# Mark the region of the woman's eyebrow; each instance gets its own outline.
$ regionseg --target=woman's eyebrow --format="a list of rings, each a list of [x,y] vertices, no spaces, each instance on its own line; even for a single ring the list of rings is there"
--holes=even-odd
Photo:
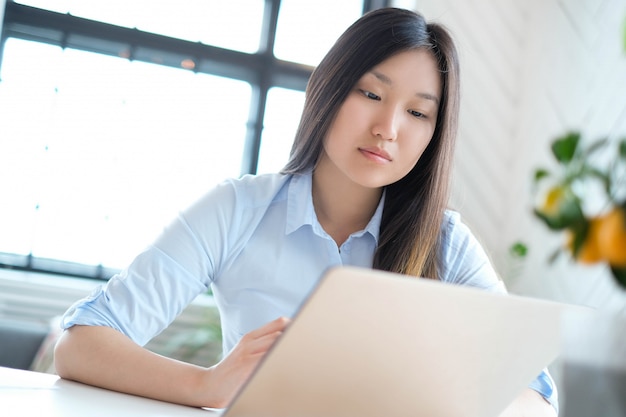
[[[380,81],[385,84],[391,86],[393,83],[391,79],[386,75],[374,70],[369,72]],[[419,92],[415,94],[417,97],[429,100],[434,101],[438,107],[440,102],[438,97],[432,94]]]
[[[422,93],[419,92],[415,94],[417,95],[415,96],[433,101],[438,107],[440,102],[438,97],[434,95],[427,93]]]
[[[390,85],[392,85],[393,84],[391,79],[385,75],[377,71],[373,70],[369,72],[375,76],[378,80],[385,84]]]

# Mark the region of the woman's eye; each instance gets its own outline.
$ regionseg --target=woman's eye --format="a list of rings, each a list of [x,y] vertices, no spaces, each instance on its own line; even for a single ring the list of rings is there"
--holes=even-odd
[[[379,96],[373,93],[366,90],[361,90],[362,94],[366,96],[368,98],[374,100],[380,101],[381,99]]]
[[[408,110],[409,113],[413,116],[419,118],[426,118],[426,115],[420,112],[413,110]]]

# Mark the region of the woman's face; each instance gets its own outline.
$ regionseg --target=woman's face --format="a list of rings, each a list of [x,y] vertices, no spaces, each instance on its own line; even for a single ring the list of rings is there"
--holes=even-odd
[[[441,80],[435,59],[428,50],[419,49],[398,53],[370,70],[358,81],[341,106],[329,130],[324,142],[324,150],[319,160],[318,169],[334,169],[351,181],[365,187],[376,188],[394,183],[406,175],[415,165],[432,138],[435,128],[441,96]]]

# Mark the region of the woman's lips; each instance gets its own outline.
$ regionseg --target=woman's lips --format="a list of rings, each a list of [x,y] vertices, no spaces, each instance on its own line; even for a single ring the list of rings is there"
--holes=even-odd
[[[387,163],[393,160],[392,159],[388,152],[382,149],[375,147],[370,148],[359,148],[359,151],[368,159],[378,163]]]

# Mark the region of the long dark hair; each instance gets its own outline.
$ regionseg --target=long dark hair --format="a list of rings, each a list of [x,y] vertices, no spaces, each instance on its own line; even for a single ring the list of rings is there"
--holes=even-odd
[[[365,14],[345,31],[314,71],[307,86],[304,109],[288,162],[281,172],[294,174],[306,172],[314,168],[323,149],[324,139],[340,107],[358,80],[369,70],[391,56],[407,50],[422,49],[430,51],[437,61],[442,81],[442,95],[435,129],[432,139],[414,168],[402,179],[385,187],[385,201],[378,244],[373,263],[374,268],[411,275],[438,278],[438,255],[440,247],[439,237],[444,211],[448,203],[450,174],[459,110],[459,69],[457,52],[451,37],[445,28],[435,23],[427,23],[419,13],[398,8],[383,8]]]

